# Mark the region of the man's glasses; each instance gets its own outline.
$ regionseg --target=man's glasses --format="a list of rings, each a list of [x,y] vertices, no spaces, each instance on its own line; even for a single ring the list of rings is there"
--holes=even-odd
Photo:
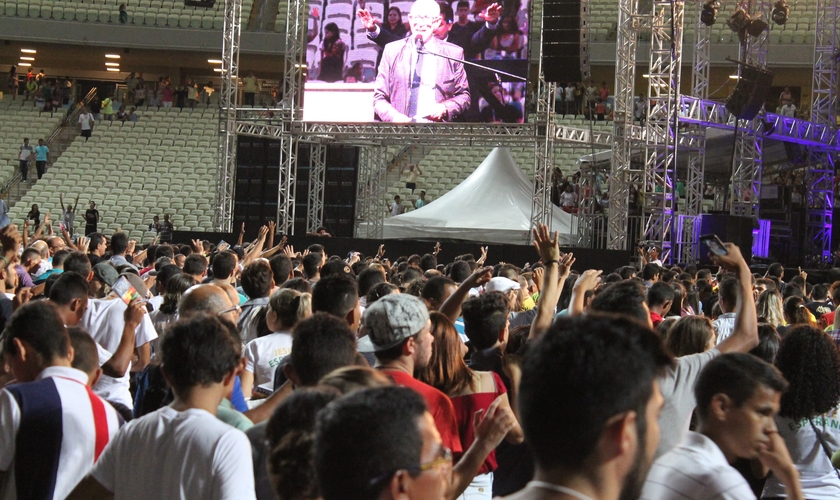
[[[218,312],[217,315],[221,316],[227,313],[234,312],[241,312],[241,307],[237,305],[231,308],[223,310]]]
[[[451,470],[453,462],[453,455],[450,449],[441,446],[440,452],[440,456],[429,462],[421,464],[403,469],[415,476],[419,475],[424,472],[435,469],[438,469],[445,473]],[[381,483],[390,479],[398,471],[393,471],[378,476],[371,480],[369,484],[371,488]]]

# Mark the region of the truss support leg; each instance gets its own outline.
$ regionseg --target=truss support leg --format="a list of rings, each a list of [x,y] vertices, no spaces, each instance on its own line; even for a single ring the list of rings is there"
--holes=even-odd
[[[282,135],[281,140],[281,153],[278,192],[277,223],[277,231],[284,235],[293,235],[295,218],[295,196],[297,169],[299,140],[291,135]]]
[[[318,228],[323,225],[324,207],[324,197],[326,161],[326,155],[327,147],[323,144],[311,144],[310,149],[309,188],[307,210],[307,232],[316,232]]]

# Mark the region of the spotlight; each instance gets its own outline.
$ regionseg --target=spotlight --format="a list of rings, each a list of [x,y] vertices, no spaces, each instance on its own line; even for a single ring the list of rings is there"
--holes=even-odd
[[[778,25],[784,25],[787,21],[789,17],[790,11],[790,7],[786,4],[785,0],[778,0],[774,5],[771,17],[774,22]]]
[[[760,13],[759,16],[751,21],[747,27],[746,30],[749,35],[753,37],[759,37],[769,26],[767,22],[760,18]]]
[[[715,22],[718,14],[718,10],[719,4],[717,0],[710,0],[703,4],[703,8],[701,12],[700,19],[703,24],[707,26],[712,26]]]
[[[734,33],[739,33],[746,29],[750,22],[750,17],[748,13],[743,9],[739,7],[735,10],[726,23]]]

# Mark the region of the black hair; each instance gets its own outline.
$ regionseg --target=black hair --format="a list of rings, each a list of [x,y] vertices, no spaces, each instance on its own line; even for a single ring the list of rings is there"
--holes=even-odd
[[[355,278],[355,275],[349,265],[339,257],[335,257],[335,259],[331,258],[328,262],[323,265],[320,270],[320,277],[322,278],[332,275],[338,274],[345,275],[349,275]]]
[[[379,269],[367,267],[358,274],[357,279],[359,297],[360,296],[366,296],[373,286],[385,282],[385,276]]]
[[[79,327],[68,327],[67,330],[70,341],[74,351],[74,357],[71,366],[88,374],[95,372],[99,367],[98,349],[95,342],[88,332]]]
[[[435,276],[426,280],[421,292],[420,297],[427,300],[433,300],[440,303],[443,299],[447,286],[456,286],[455,282],[452,279],[441,276]]]
[[[39,261],[43,259],[38,249],[31,247],[24,249],[20,257],[20,261],[22,264],[31,262],[36,256]]]
[[[603,282],[607,284],[622,281],[623,279],[619,273],[613,272],[615,273],[611,273],[604,277]]]
[[[642,272],[642,276],[643,280],[648,281],[652,280],[656,275],[660,275],[663,269],[659,265],[652,263],[647,263],[643,268]]]
[[[350,329],[344,320],[325,313],[317,313],[312,316],[298,323],[294,328],[292,350],[290,357],[290,362],[298,379],[299,384],[303,386],[314,386],[325,375],[338,368],[354,364],[356,352],[356,342],[355,335]]]
[[[159,245],[155,252],[155,258],[167,257],[171,260],[174,259],[174,250],[172,246],[168,245]]]
[[[788,388],[788,383],[776,368],[755,356],[745,353],[728,353],[719,356],[710,362],[701,372],[694,389],[695,396],[697,403],[697,415],[702,419],[706,417],[713,397],[717,394],[724,394],[732,400],[736,407],[739,407],[754,396],[759,386],[765,386],[775,391],[783,392]]]
[[[578,471],[595,449],[607,422],[616,415],[629,411],[636,411],[640,443],[644,441],[646,408],[653,394],[654,381],[664,367],[673,363],[658,335],[641,323],[630,318],[614,315],[589,314],[583,316],[559,318],[545,334],[528,348],[522,368],[522,381],[520,387],[519,413],[526,442],[533,453],[538,466],[545,470],[561,467]]]
[[[440,0],[437,2],[440,8],[440,13],[446,23],[452,24],[454,20],[454,15],[453,10],[449,2]]]
[[[164,314],[173,314],[177,312],[179,302],[184,293],[191,287],[196,284],[195,278],[190,275],[183,273],[177,273],[169,278],[165,286],[165,290],[159,291],[163,297],[163,301],[158,309]]]
[[[107,241],[104,235],[100,233],[96,232],[88,235],[89,241],[89,249],[95,249],[102,243]]]
[[[18,351],[12,339],[18,339],[23,342],[27,342],[34,352],[38,354],[48,363],[55,359],[68,357],[70,342],[66,329],[55,305],[49,301],[39,300],[28,302],[16,310],[8,320],[2,335],[2,352],[14,356]]]
[[[310,253],[316,253],[325,254],[325,248],[323,245],[315,243],[308,246],[307,249]]]
[[[63,270],[63,265],[67,258],[72,251],[67,249],[63,249],[58,251],[53,255],[52,260],[52,264],[53,268],[62,268]]]
[[[784,268],[781,263],[775,262],[768,267],[767,274],[770,277],[774,277],[780,279],[784,272]]]
[[[796,421],[830,412],[840,403],[840,355],[832,339],[825,333],[815,328],[807,326],[797,326],[789,329],[778,351],[775,362],[776,366],[790,383],[790,388],[781,398],[780,415]]]
[[[516,281],[518,278],[519,273],[516,267],[510,264],[501,264],[496,268],[494,272],[494,276],[498,276],[507,278],[511,280]]]
[[[270,266],[267,262],[259,260],[251,263],[244,268],[241,274],[241,285],[245,295],[252,299],[268,297],[271,291],[273,279],[273,273]]]
[[[86,278],[77,272],[69,271],[65,271],[59,275],[56,281],[52,286],[48,294],[48,299],[57,305],[62,306],[67,305],[75,299],[85,299],[88,297],[89,285]]]
[[[633,277],[637,273],[636,269],[632,266],[623,266],[617,271],[623,280],[627,280]]]
[[[383,297],[399,291],[397,286],[387,282],[383,282],[373,286],[366,295],[366,307],[370,307],[374,302]]]
[[[303,269],[304,273],[307,278],[311,279],[318,275],[321,264],[323,257],[322,253],[311,253],[303,257],[302,261]]]
[[[314,287],[312,293],[312,308],[313,312],[326,312],[342,319],[343,320],[356,306],[359,300],[356,280],[347,275],[333,275],[319,280]]]
[[[319,498],[318,494],[313,460],[316,420],[318,413],[341,395],[335,389],[321,387],[314,389],[304,389],[296,390],[281,402],[268,421],[265,430],[268,452],[267,470],[273,489],[279,500],[301,500]]]
[[[352,393],[332,403],[318,414],[314,460],[320,494],[324,500],[372,500],[377,498],[395,472],[415,468],[420,464],[423,442],[418,425],[419,420],[427,410],[425,402],[418,393],[403,387],[378,387]]]
[[[409,266],[403,272],[401,276],[400,281],[402,286],[407,287],[413,282],[423,278],[423,274],[421,270],[417,267]]]
[[[500,334],[507,324],[508,317],[510,312],[508,297],[501,292],[489,292],[465,301],[462,307],[462,315],[464,322],[464,329],[467,336],[475,348],[480,350],[492,347],[499,340]]]
[[[644,306],[645,294],[644,286],[636,281],[632,280],[625,280],[620,282],[614,283],[601,288],[590,304],[590,310],[599,312],[624,314],[646,323],[648,321],[649,315]]]
[[[183,268],[183,273],[195,276],[200,276],[204,274],[207,268],[207,259],[203,255],[197,254],[192,254],[186,257]]]
[[[471,275],[472,271],[468,262],[463,260],[461,260],[453,263],[449,273],[452,280],[457,283],[461,283],[467,279]]]
[[[239,365],[241,354],[241,346],[235,325],[220,316],[202,313],[198,313],[170,325],[162,342],[162,366],[173,389],[178,394],[182,394],[197,386],[203,386],[220,382]]]
[[[436,269],[437,265],[437,259],[435,255],[429,254],[424,254],[421,258],[419,264],[421,270],[426,271],[432,269]]]
[[[308,281],[304,278],[296,277],[288,280],[281,285],[280,288],[287,288],[292,289],[298,291],[302,293],[312,293],[312,287]]]
[[[781,337],[774,325],[767,323],[759,323],[758,328],[759,344],[748,352],[769,364],[774,364],[781,342]]]
[[[212,260],[212,270],[214,279],[222,280],[226,280],[230,278],[237,266],[235,254],[225,251],[224,252],[220,252],[215,255]]]
[[[828,287],[822,284],[818,284],[813,286],[811,294],[812,300],[817,301],[822,301],[826,300],[828,293]],[[55,261],[55,255],[54,258]]]
[[[110,243],[112,255],[119,255],[125,253],[127,249],[128,245],[128,237],[125,233],[121,232],[117,232],[112,235]]]
[[[675,297],[674,289],[668,283],[662,282],[656,282],[646,291],[646,302],[649,307],[661,305],[668,301],[673,301]]]
[[[269,264],[272,271],[275,283],[279,285],[287,281],[293,269],[292,261],[285,255],[279,254],[269,258]]]
[[[92,269],[90,259],[83,252],[77,251],[72,251],[67,257],[64,262],[64,272],[75,272],[81,275],[87,279]]]
[[[722,280],[719,285],[718,292],[721,301],[726,302],[731,307],[735,307],[737,303],[739,292],[739,281],[734,278],[727,277]]]

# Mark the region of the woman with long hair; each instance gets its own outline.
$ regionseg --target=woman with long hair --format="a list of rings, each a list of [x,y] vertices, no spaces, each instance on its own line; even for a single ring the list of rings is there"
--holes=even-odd
[[[757,317],[762,318],[768,323],[777,328],[786,325],[782,303],[781,295],[775,290],[765,290],[760,294],[756,303],[757,313]]]
[[[716,335],[713,328],[711,320],[707,317],[694,315],[682,317],[670,328],[665,339],[666,346],[675,357],[677,357],[704,352],[714,347],[716,342]]]
[[[815,327],[816,324],[810,312],[805,306],[805,301],[802,297],[796,296],[786,298],[783,305],[784,317],[788,325],[784,330],[779,329],[783,336],[787,330],[795,326],[805,325]]]
[[[402,20],[401,12],[399,8],[395,6],[391,6],[388,11],[387,22],[383,23],[381,27],[382,29],[395,35],[400,39],[405,38],[407,31],[406,27]]]
[[[271,333],[258,337],[247,344],[243,352],[243,356],[246,361],[246,365],[240,376],[243,394],[248,397],[261,387],[269,391],[273,390],[273,385],[275,369],[284,357],[291,353],[292,343],[292,329],[299,322],[311,316],[311,294],[303,293],[287,288],[277,290],[271,295],[266,311],[266,323]]]
[[[674,292],[674,298],[669,310],[665,316],[668,317],[680,317],[689,315],[695,313],[687,311],[685,306],[686,290],[684,286],[679,281],[672,281],[671,286]]]
[[[161,305],[158,309],[151,313],[149,317],[154,326],[159,337],[152,342],[153,357],[157,357],[159,350],[158,346],[161,344],[168,324],[178,321],[178,304],[186,290],[195,285],[196,281],[192,276],[182,273],[178,273],[171,277],[166,283],[165,289],[160,291],[163,297],[163,301]]]
[[[779,435],[783,438],[799,475],[803,496],[810,500],[824,500],[840,498],[840,477],[830,462],[830,455],[840,447],[840,418],[838,414],[840,402],[840,355],[832,339],[823,332],[810,326],[799,325],[790,328],[777,353],[775,364],[790,384],[788,389],[781,397],[780,410],[776,418]],[[761,497],[765,499],[786,497],[785,487],[772,473],[768,478]]]
[[[491,48],[498,53],[497,59],[520,59],[520,51],[523,47],[522,31],[519,28],[518,22],[514,16],[503,16],[500,21],[499,32],[491,41]]]
[[[346,44],[341,40],[339,28],[336,23],[331,22],[324,26],[324,37],[322,47],[321,67],[319,76],[319,80],[327,82],[343,81],[343,71],[345,55],[347,50]]]
[[[431,332],[434,338],[431,360],[428,365],[418,371],[417,378],[445,393],[451,400],[456,413],[461,441],[464,449],[468,449],[475,439],[473,424],[475,412],[482,410],[486,412],[488,408],[497,398],[501,400],[499,409],[510,408],[510,404],[504,383],[495,372],[474,371],[468,367],[463,358],[466,349],[453,325],[445,315],[433,311],[430,315],[431,325]],[[495,451],[490,453],[465,493],[468,499],[483,497],[490,500],[492,492],[492,473],[497,467]],[[521,427],[517,421],[507,435],[506,440],[513,443],[521,443],[524,438]]]

